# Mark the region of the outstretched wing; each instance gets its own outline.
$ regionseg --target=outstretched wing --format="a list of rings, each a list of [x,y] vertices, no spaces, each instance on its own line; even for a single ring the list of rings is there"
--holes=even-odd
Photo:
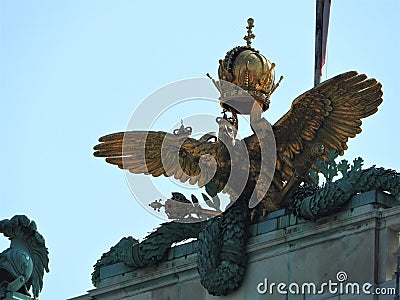
[[[273,129],[276,138],[277,156],[276,170],[280,172],[283,181],[288,181],[293,175],[295,170],[299,175],[304,176],[313,162],[314,152],[320,145],[324,145],[324,152],[319,159],[327,160],[327,154],[333,149],[342,155],[347,148],[347,140],[361,132],[362,119],[375,113],[382,101],[382,95],[381,84],[374,79],[367,79],[366,75],[351,71],[339,75],[324,82],[296,98],[293,102],[290,111],[274,124]]]
[[[222,157],[226,158],[225,154],[221,156],[225,148],[222,143],[217,142],[201,141],[191,138],[163,132],[145,131],[133,131],[129,132],[122,132],[104,136],[99,139],[100,143],[94,147],[96,157],[106,157],[106,162],[116,165],[120,168],[128,170],[132,173],[139,174],[141,173],[157,177],[163,175],[168,177],[171,176],[183,182],[189,181],[190,184],[197,184],[201,187],[208,183],[211,179],[217,186],[219,191],[223,189],[224,183],[223,174],[229,169],[229,165]],[[225,164],[220,164],[223,160]]]

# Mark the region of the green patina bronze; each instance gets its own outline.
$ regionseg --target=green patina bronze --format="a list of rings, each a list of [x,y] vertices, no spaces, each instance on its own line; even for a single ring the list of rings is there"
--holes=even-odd
[[[362,169],[363,160],[359,157],[353,161],[352,167],[345,159],[337,163],[333,160],[328,164],[324,162],[319,162],[320,168],[326,179],[326,183],[321,187],[310,185],[304,185],[299,187],[292,193],[288,207],[296,216],[310,220],[315,220],[319,218],[333,213],[337,211],[356,194],[365,192],[376,189],[377,190],[386,191],[395,196],[396,200],[400,202],[400,174],[393,170],[381,168],[377,168],[373,166],[367,169]],[[339,171],[343,177],[335,181],[331,180],[338,174]]]
[[[32,290],[33,299],[37,299],[42,289],[44,272],[49,272],[48,265],[49,262],[48,253],[43,236],[37,230],[36,223],[23,215],[16,215],[10,219],[0,220],[0,233],[9,238],[11,242],[10,247],[0,254],[0,299],[5,299],[8,293],[17,293],[27,296],[31,296],[29,291]]]
[[[204,222],[190,224],[173,222],[163,224],[140,243],[131,237],[122,239],[119,243],[102,256],[94,266],[95,270],[92,275],[92,281],[95,286],[99,283],[99,273],[101,267],[115,263],[122,262],[135,269],[154,265],[166,258],[167,252],[172,244],[190,238],[198,238],[198,269],[202,285],[213,295],[226,295],[238,288],[243,280],[246,268],[246,249],[250,211],[245,198],[239,198],[223,215]],[[318,161],[319,170],[325,177],[326,183],[321,186],[305,184],[300,186],[292,192],[286,206],[295,215],[300,218],[315,220],[338,211],[356,194],[376,189],[389,192],[396,197],[400,205],[400,174],[394,170],[372,167],[362,170],[362,158],[355,159],[351,168],[346,159],[337,164],[333,159],[337,156],[332,152],[329,157],[333,160],[329,163]],[[332,181],[339,171],[342,176],[339,180]]]

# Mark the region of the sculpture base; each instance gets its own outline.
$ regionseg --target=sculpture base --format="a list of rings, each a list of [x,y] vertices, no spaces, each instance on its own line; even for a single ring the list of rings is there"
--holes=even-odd
[[[244,281],[238,290],[225,297],[210,296],[200,283],[197,268],[196,241],[174,247],[169,251],[167,260],[156,266],[132,271],[122,263],[106,266],[101,269],[99,287],[71,300],[96,300],[159,300],[170,299],[178,300],[189,299],[198,300],[219,299],[223,300],[268,299],[357,299],[361,300],[372,299],[393,299],[395,290],[395,274],[397,257],[393,255],[399,248],[400,216],[400,204],[391,196],[375,190],[356,196],[338,213],[320,219],[316,222],[300,220],[282,210],[272,212],[258,223],[250,226],[250,237],[247,248],[248,264]]]

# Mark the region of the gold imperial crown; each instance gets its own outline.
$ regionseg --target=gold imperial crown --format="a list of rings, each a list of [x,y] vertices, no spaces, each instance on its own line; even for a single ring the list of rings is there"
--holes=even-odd
[[[240,114],[250,114],[255,99],[259,103],[264,111],[268,109],[270,101],[269,98],[278,86],[283,77],[281,77],[278,83],[274,84],[275,76],[274,72],[275,64],[270,62],[267,58],[251,47],[252,40],[255,36],[252,31],[254,24],[254,20],[250,17],[247,21],[247,34],[244,38],[247,44],[246,46],[238,46],[227,52],[224,60],[219,60],[219,65],[218,74],[220,81],[217,82],[213,81],[220,93],[220,106],[226,110]],[[212,79],[211,75],[206,75]]]

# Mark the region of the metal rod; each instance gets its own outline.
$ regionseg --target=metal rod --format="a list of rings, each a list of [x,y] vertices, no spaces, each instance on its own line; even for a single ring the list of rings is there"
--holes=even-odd
[[[321,73],[322,51],[322,27],[323,5],[323,0],[316,0],[316,14],[315,41],[315,56],[314,77],[314,86],[318,85],[320,83],[321,79]]]
[[[397,261],[396,278],[396,284],[395,286],[396,294],[394,298],[394,300],[400,300],[400,285],[399,281],[400,277],[400,252],[398,252],[397,255]]]

